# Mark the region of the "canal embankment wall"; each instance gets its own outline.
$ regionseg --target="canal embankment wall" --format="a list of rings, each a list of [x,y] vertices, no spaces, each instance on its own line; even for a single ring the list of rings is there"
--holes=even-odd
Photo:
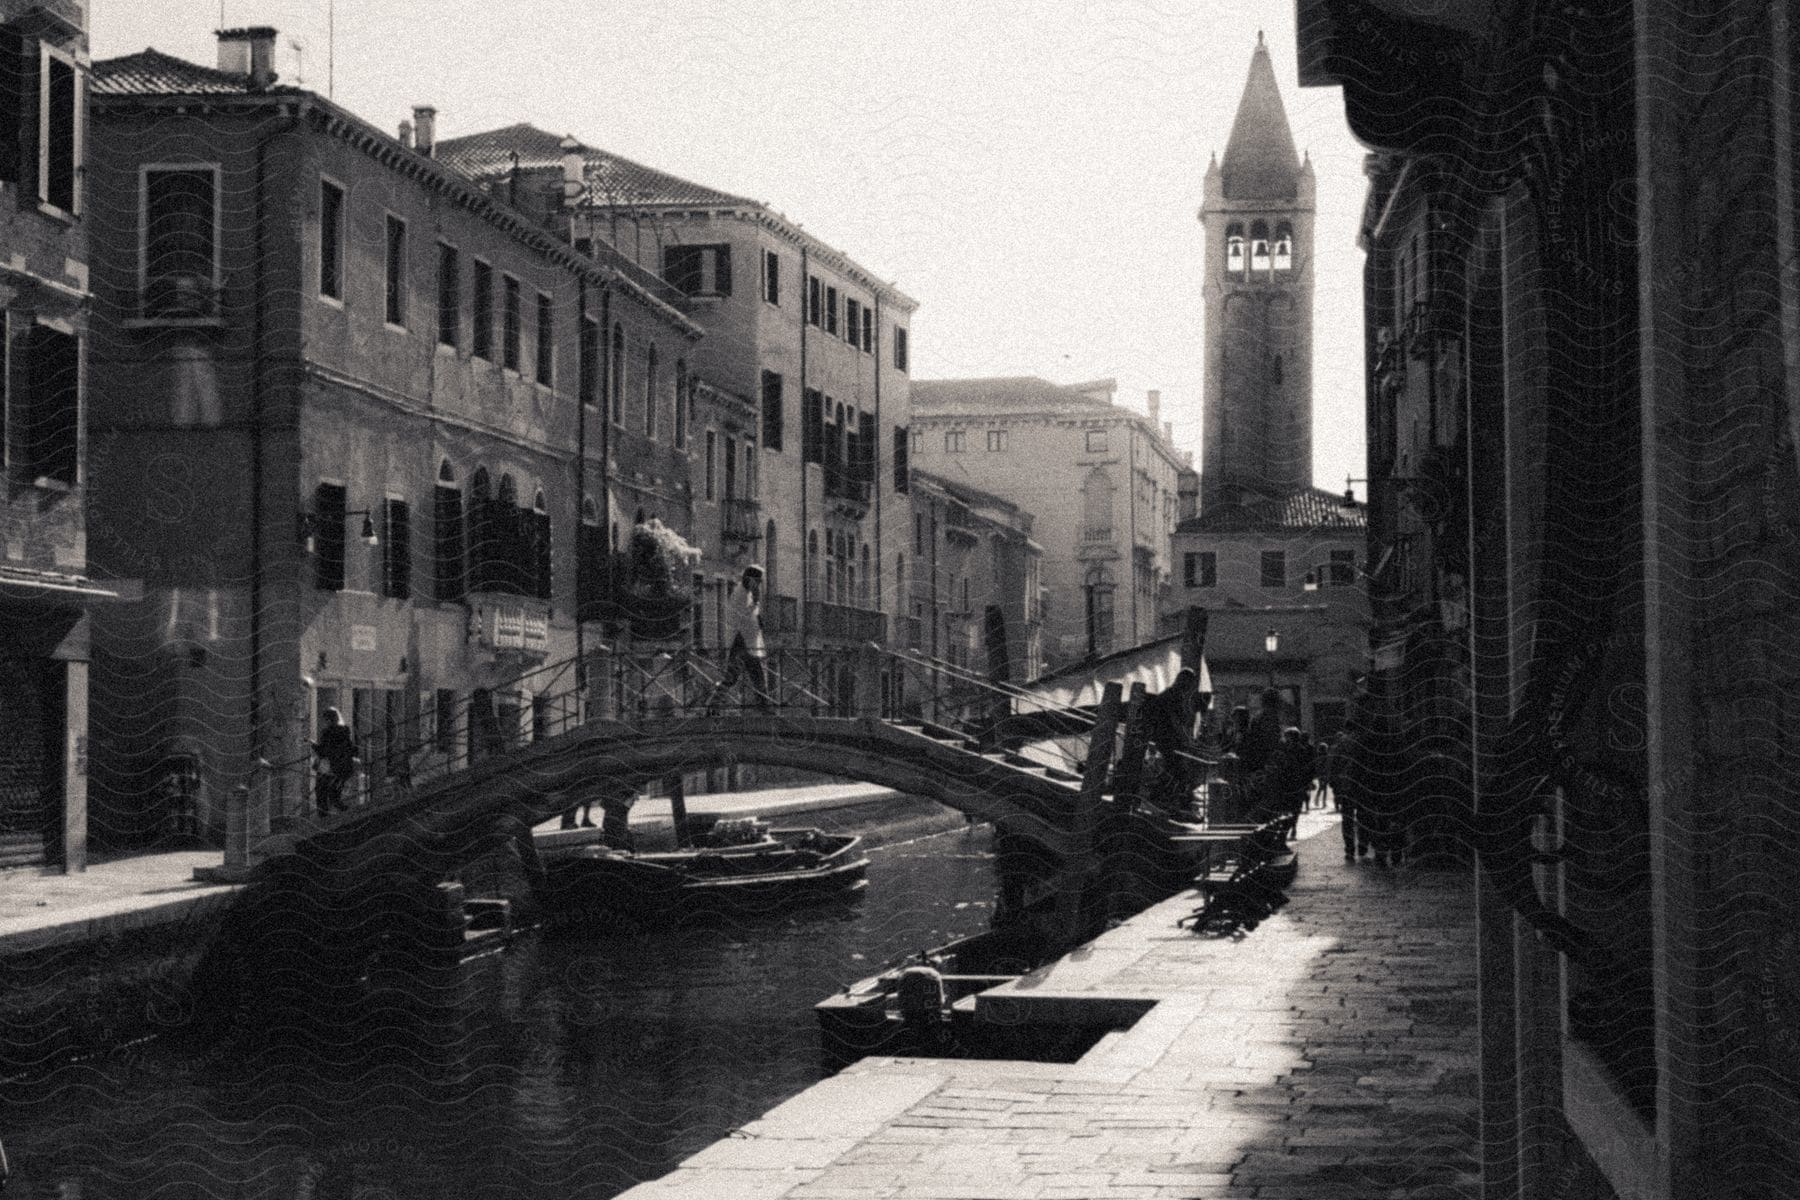
[[[135,856],[93,864],[84,872],[69,875],[33,869],[0,872],[0,1057],[0,1074],[40,1069],[82,1054],[101,1051],[184,1025],[193,1016],[189,982],[206,946],[219,934],[243,885],[210,883],[195,879],[195,869],[218,865],[218,852],[188,850]],[[803,818],[831,824],[833,813],[849,814],[905,798],[888,788],[836,783],[748,792],[701,794],[688,799],[689,813],[784,821]],[[672,836],[673,820],[667,797],[643,799],[632,813],[632,828],[651,841]],[[541,851],[553,853],[597,841],[598,829],[564,830],[554,818],[533,830]]]

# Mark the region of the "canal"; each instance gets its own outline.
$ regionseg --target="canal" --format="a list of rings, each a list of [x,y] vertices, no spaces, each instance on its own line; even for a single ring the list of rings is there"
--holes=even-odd
[[[393,1028],[346,1031],[346,1054],[315,1056],[242,1043],[203,1045],[161,1039],[10,1082],[0,1090],[0,1126],[21,1195],[88,1199],[435,1200],[441,1197],[606,1198],[657,1175],[824,1076],[811,1006],[830,992],[899,956],[986,928],[995,892],[990,831],[928,801],[898,800],[804,819],[863,834],[871,863],[868,888],[859,901],[707,928],[530,933],[501,955],[473,965],[468,996],[456,1019],[422,1030],[389,1013]]]

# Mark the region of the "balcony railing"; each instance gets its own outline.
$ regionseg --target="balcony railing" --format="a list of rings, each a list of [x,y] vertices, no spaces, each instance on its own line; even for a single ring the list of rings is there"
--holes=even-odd
[[[814,601],[808,601],[806,609],[808,630],[810,634],[823,638],[861,642],[868,641],[886,641],[886,614],[880,611]]]
[[[763,536],[763,525],[760,504],[757,500],[745,498],[727,498],[722,503],[721,511],[722,523],[722,534],[725,539],[742,542],[755,542]]]
[[[1083,532],[1083,541],[1087,543],[1111,543],[1114,539],[1114,529],[1110,524],[1103,526],[1085,526]]]
[[[856,477],[849,468],[828,463],[824,475],[824,493],[827,499],[838,499],[866,505],[869,501],[869,485],[867,481]]]

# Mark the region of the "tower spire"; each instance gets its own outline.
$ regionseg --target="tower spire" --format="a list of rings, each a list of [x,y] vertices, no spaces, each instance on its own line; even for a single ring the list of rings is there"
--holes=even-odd
[[[1247,78],[1221,164],[1224,197],[1230,199],[1282,199],[1294,197],[1300,164],[1267,48],[1260,30]]]

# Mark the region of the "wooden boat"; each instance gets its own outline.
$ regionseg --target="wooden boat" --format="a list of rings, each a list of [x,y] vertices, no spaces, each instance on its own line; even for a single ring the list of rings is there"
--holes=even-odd
[[[971,1033],[974,995],[1018,978],[1039,964],[1049,948],[1042,939],[1021,930],[992,930],[920,952],[850,986],[814,1006],[824,1056],[837,1065],[872,1054],[928,1052],[953,1053],[959,1036]]]
[[[710,911],[749,915],[856,894],[865,887],[869,860],[858,853],[859,836],[831,834],[817,829],[777,829],[750,841],[656,853],[631,853],[594,845],[546,863],[547,911],[561,922],[597,913],[616,913],[647,917]]]

